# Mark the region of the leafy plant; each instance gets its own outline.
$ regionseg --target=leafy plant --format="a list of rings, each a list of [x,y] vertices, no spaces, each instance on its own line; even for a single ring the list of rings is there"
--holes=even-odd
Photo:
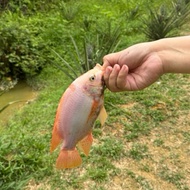
[[[0,10],[4,11],[9,10],[13,12],[21,12],[26,15],[29,15],[35,13],[33,12],[42,11],[47,11],[49,10],[57,4],[58,4],[59,0],[43,0],[39,1],[31,0],[1,0],[0,3]]]
[[[111,24],[111,22],[107,22],[107,25],[101,28],[99,26],[97,29],[97,34],[95,35],[89,35],[87,30],[87,34],[83,36],[83,50],[80,50],[75,39],[71,36],[70,37],[71,40],[75,50],[75,57],[74,55],[75,60],[74,61],[69,63],[69,62],[64,59],[59,53],[54,50],[53,51],[57,56],[61,61],[62,59],[63,66],[58,65],[54,63],[58,68],[64,72],[67,76],[73,80],[75,78],[84,73],[90,69],[92,69],[96,64],[97,63],[101,63],[102,61],[103,56],[116,50],[120,42],[121,30],[120,26],[117,26],[112,29]],[[76,72],[76,67],[78,72]]]
[[[115,159],[117,159],[121,157],[124,153],[123,150],[123,146],[122,142],[116,139],[113,139],[108,138],[104,139],[102,144],[97,147],[94,148],[95,152],[99,155],[105,157],[111,157]]]
[[[153,144],[156,146],[158,146],[158,147],[163,145],[164,143],[162,139],[158,138],[154,140]]]
[[[97,62],[101,63],[102,61],[103,56],[109,53],[116,51],[117,48],[120,42],[120,39],[122,32],[121,26],[119,24],[114,26],[111,21],[107,21],[106,24],[102,25],[97,24],[96,28],[96,32],[97,34],[92,37],[91,36],[87,34],[86,37],[87,45],[85,49],[88,53],[87,55],[89,64],[91,62]]]
[[[135,139],[139,137],[139,133],[140,134],[148,135],[150,128],[150,126],[149,126],[142,121],[143,122],[138,122],[138,123],[134,121],[134,122],[129,124],[125,124],[125,131],[124,129],[125,134],[125,138],[128,140],[130,140]]]
[[[23,183],[25,183],[21,185],[24,185],[27,181],[31,173],[38,171],[43,176],[44,171],[45,173],[49,173],[48,168],[43,166],[44,160],[47,163],[43,158],[43,157],[39,155],[38,151],[40,150],[44,150],[45,146],[45,142],[47,138],[44,138],[45,136],[40,140],[40,138],[35,136],[26,135],[24,131],[20,130],[18,130],[20,134],[19,136],[15,130],[15,133],[13,133],[17,136],[17,140],[15,141],[13,136],[12,136],[8,134],[4,134],[1,138],[0,145],[1,146],[0,153],[0,188],[3,189],[19,189],[18,185],[17,184],[15,188],[15,185],[21,178],[24,179]],[[12,139],[11,141],[9,140]],[[12,142],[14,141],[15,143]]]
[[[184,177],[182,173],[183,172],[178,171],[174,171],[170,170],[167,166],[163,166],[160,171],[159,174],[160,177],[171,183],[175,184],[178,189],[183,189],[187,190],[190,189],[186,186],[182,185],[181,181],[182,181]]]
[[[140,143],[135,143],[136,144],[133,144],[132,148],[129,150],[129,154],[132,158],[136,160],[140,160],[146,157],[147,157],[148,149],[149,148],[145,145],[139,144]]]
[[[10,12],[4,19],[0,20],[0,45],[1,43],[0,52],[0,81],[5,77],[10,77],[14,79],[19,78],[26,78],[27,76],[31,76],[35,75],[41,71],[45,64],[45,60],[41,53],[44,51],[44,46],[38,39],[33,37],[39,35],[40,29],[35,27],[31,30],[27,24],[20,25],[21,19],[16,22],[12,22],[9,18],[15,15]]]
[[[69,3],[61,2],[59,3],[60,7],[60,12],[64,19],[70,22],[70,21],[74,20],[74,19],[76,16],[79,10],[79,4],[75,4],[73,7],[73,3]]]
[[[0,1],[0,11],[2,8],[2,10],[6,8],[9,2],[9,0],[4,0]]]
[[[138,175],[133,172],[129,170],[127,170],[127,172],[128,176],[129,176],[133,179],[139,184],[141,185],[142,189],[147,190],[153,190],[152,185],[151,187],[151,183],[150,185],[149,183],[145,178],[140,175]]]
[[[153,8],[148,8],[149,12],[148,16],[147,17],[143,19],[144,26],[143,28],[143,32],[149,40],[157,40],[165,37],[170,36],[176,32],[176,30],[185,24],[190,13],[189,4],[190,3],[185,3],[185,1],[183,0],[179,0],[174,3],[173,4],[172,8],[168,8],[168,6],[164,4],[160,6],[159,10],[158,11]]]

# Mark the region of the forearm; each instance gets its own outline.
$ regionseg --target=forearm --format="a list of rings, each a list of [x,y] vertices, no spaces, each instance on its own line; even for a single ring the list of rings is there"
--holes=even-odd
[[[186,36],[182,37],[179,37],[162,39],[154,42],[152,42],[152,45],[153,51],[157,52],[162,61],[164,73],[190,73],[190,36]]]

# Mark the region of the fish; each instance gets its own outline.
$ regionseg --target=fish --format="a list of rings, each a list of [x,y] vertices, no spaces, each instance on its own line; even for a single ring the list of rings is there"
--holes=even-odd
[[[82,164],[82,160],[79,152],[81,151],[87,156],[89,155],[90,149],[93,142],[93,137],[92,132],[94,123],[98,119],[100,120],[101,126],[103,126],[108,116],[104,106],[104,96],[105,84],[103,78],[104,69],[100,64],[96,64],[94,68],[88,71],[74,80],[69,86],[63,94],[58,105],[55,118],[52,132],[52,136],[50,148],[50,152],[53,152],[61,143],[61,149],[58,157],[56,161],[56,169],[65,169],[78,167]]]

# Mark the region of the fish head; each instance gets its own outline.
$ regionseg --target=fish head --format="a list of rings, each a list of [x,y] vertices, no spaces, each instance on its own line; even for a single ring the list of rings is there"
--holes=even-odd
[[[95,97],[95,98],[100,97],[103,95],[105,84],[103,78],[103,72],[104,74],[103,68],[100,64],[96,64],[96,66],[92,69],[88,71],[80,77],[80,84],[81,84],[84,91],[89,95]]]

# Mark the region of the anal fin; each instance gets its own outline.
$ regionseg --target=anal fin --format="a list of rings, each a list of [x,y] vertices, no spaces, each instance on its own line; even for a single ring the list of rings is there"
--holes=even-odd
[[[79,148],[83,151],[86,156],[90,155],[89,154],[91,145],[92,145],[93,139],[92,133],[89,133],[88,135],[81,140],[78,144]]]

